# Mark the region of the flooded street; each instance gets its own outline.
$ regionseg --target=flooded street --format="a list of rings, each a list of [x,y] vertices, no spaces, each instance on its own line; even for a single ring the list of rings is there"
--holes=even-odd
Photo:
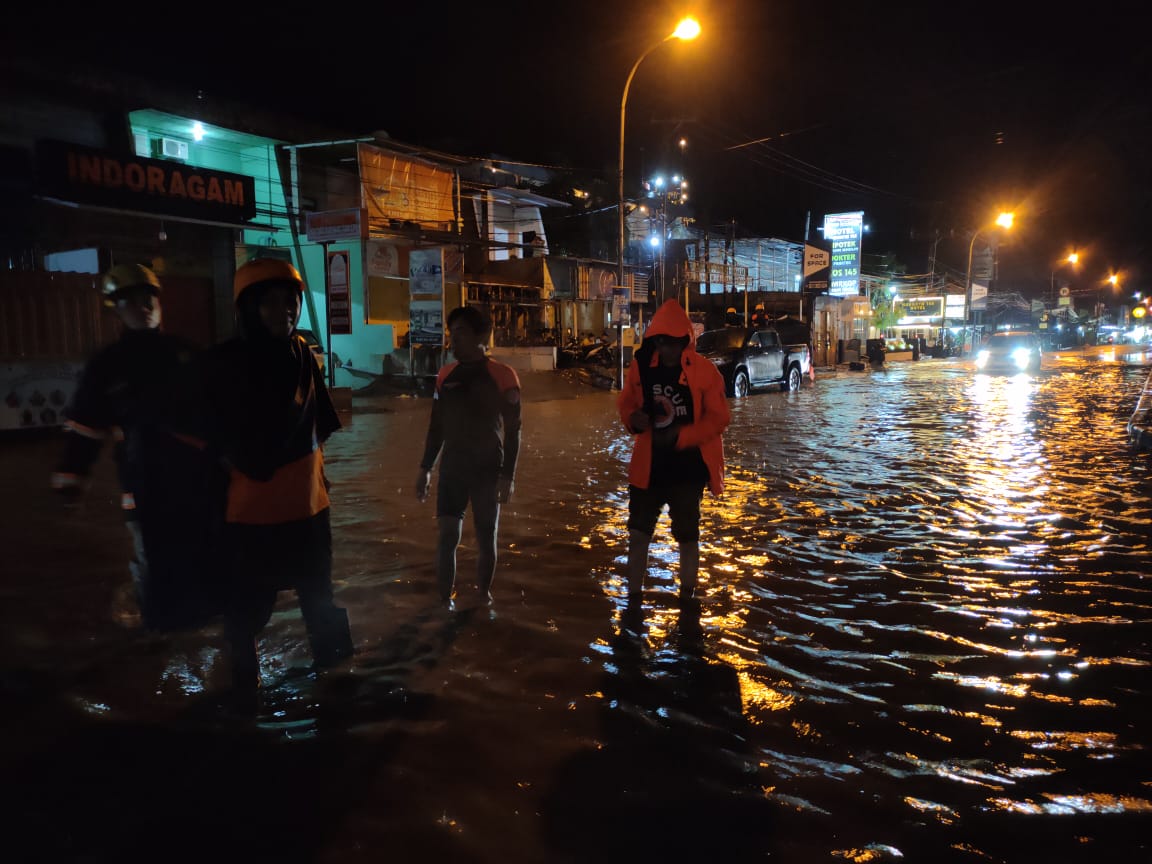
[[[995,862],[1152,860],[1152,673],[1152,587],[1149,583],[1152,462],[1128,448],[1125,426],[1149,367],[1053,357],[1037,377],[978,376],[958,360],[889,364],[888,369],[823,377],[794,393],[764,392],[735,402],[726,442],[729,487],[723,499],[704,499],[699,614],[681,613],[676,602],[676,556],[665,516],[658,527],[639,634],[623,628],[629,439],[615,416],[614,396],[544,372],[525,377],[524,440],[515,496],[502,515],[494,606],[480,605],[468,579],[476,557],[466,522],[456,610],[439,608],[434,585],[435,506],[412,495],[430,404],[425,398],[360,398],[326,452],[332,488],[337,600],[348,608],[358,652],[350,666],[313,675],[295,600],[285,594],[263,638],[265,693],[256,719],[231,716],[219,702],[228,675],[218,628],[166,638],[137,634],[117,600],[127,554],[111,460],[105,456],[84,512],[65,513],[46,489],[58,439],[2,441],[0,459],[9,490],[0,627],[8,861],[585,862],[656,856],[663,860]]]

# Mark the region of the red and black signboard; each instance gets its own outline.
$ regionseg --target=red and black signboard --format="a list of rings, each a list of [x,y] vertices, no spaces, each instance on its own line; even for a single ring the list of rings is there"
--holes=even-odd
[[[108,152],[66,142],[40,141],[36,153],[38,189],[40,194],[70,202],[206,220],[242,224],[255,217],[255,182],[253,177],[190,166],[183,163]]]

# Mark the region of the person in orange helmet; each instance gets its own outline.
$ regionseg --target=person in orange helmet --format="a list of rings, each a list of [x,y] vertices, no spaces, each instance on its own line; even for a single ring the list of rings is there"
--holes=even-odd
[[[300,273],[289,263],[279,259],[255,259],[238,268],[233,279],[238,335],[207,353],[203,377],[205,443],[226,467],[229,475],[225,509],[224,544],[230,567],[231,591],[225,612],[225,632],[229,644],[233,689],[248,705],[262,683],[256,638],[270,619],[279,590],[295,590],[316,668],[331,667],[354,653],[347,612],[335,604],[331,579],[332,549],[328,488],[323,468],[322,444],[341,426],[315,356],[296,330],[304,287]]]

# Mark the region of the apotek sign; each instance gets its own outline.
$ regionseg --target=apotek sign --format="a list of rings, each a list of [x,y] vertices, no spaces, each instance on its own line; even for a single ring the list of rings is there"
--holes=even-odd
[[[830,248],[831,256],[831,266],[829,274],[829,295],[841,297],[857,296],[860,292],[860,261],[863,227],[863,211],[827,215],[824,221],[824,237]]]

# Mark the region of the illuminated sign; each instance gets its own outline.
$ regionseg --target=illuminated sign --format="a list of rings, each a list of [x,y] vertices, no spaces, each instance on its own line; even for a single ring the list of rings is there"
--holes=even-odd
[[[190,166],[179,162],[118,154],[58,141],[40,141],[37,146],[37,170],[39,191],[46,196],[76,203],[215,221],[243,223],[255,217],[255,182],[252,177]]]
[[[944,297],[922,297],[918,298],[904,298],[896,302],[897,318],[915,318],[920,319],[941,318],[943,314],[944,302]]]
[[[824,221],[824,237],[830,248],[831,254],[830,285],[828,293],[832,296],[845,297],[860,295],[860,261],[863,227],[863,210],[849,213],[827,214]]]

